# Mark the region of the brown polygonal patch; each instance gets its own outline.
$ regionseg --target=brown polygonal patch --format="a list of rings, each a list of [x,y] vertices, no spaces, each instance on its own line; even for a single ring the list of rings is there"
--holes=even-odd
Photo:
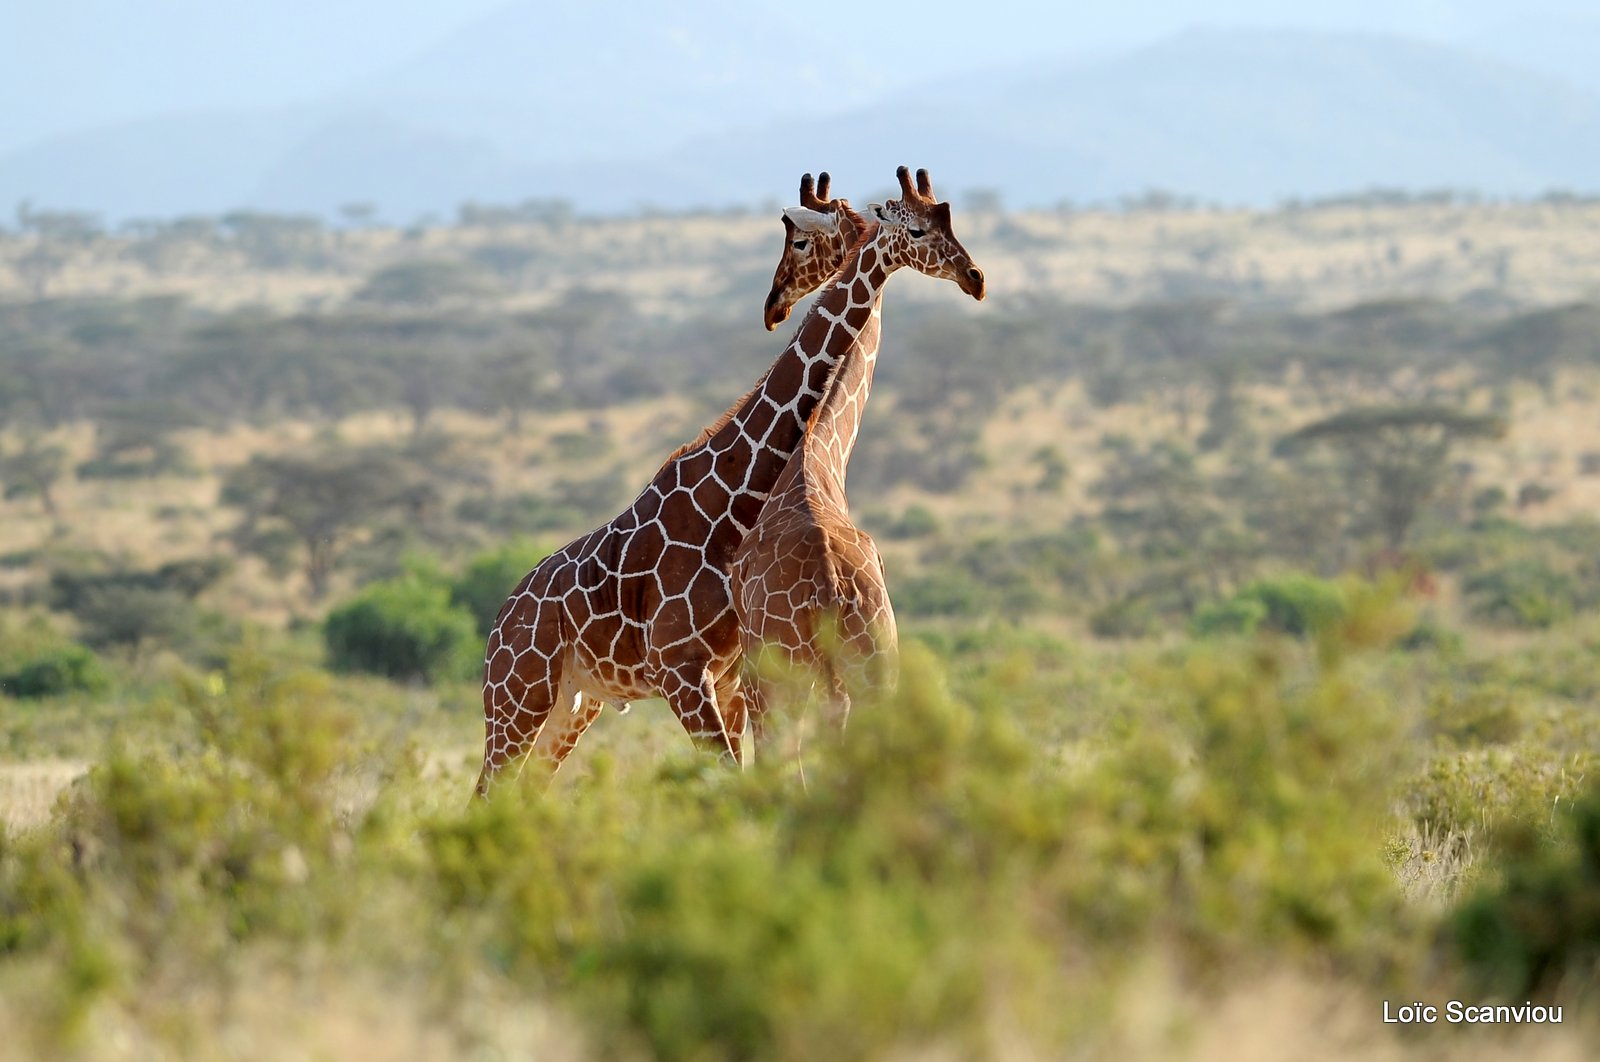
[[[784,395],[794,394],[798,389],[802,378],[802,366],[798,358],[782,358],[774,366],[769,375],[769,393]]]
[[[666,539],[659,525],[654,522],[640,527],[631,535],[621,561],[623,574],[637,572],[654,571],[666,544]]]
[[[708,477],[694,488],[692,495],[694,501],[704,513],[715,516],[725,511],[729,501],[728,491],[715,480]]]
[[[669,544],[665,548],[656,567],[663,584],[669,593],[675,589],[685,587],[704,565],[703,555],[699,549],[679,544]]]
[[[680,503],[674,507],[667,521],[670,536],[673,541],[690,544],[703,543],[709,539],[713,525],[711,520],[697,511],[693,506]]]

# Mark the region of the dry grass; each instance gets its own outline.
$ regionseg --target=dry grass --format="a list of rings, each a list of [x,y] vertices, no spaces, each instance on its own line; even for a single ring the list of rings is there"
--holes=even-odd
[[[950,495],[931,495],[907,484],[856,503],[874,509],[898,511],[916,503],[930,509],[952,526],[971,528],[1051,527],[1100,509],[1090,490],[1104,473],[1107,459],[1102,443],[1109,436],[1123,436],[1141,444],[1183,436],[1175,410],[1155,401],[1098,409],[1091,404],[1076,379],[1050,391],[1020,392],[1007,397],[984,425],[981,439],[991,466]],[[1500,487],[1514,500],[1525,483],[1554,488],[1551,498],[1519,510],[1518,519],[1535,526],[1568,521],[1600,512],[1600,476],[1581,473],[1584,455],[1600,453],[1600,378],[1590,371],[1561,373],[1551,398],[1534,387],[1518,387],[1509,436],[1494,444],[1463,447],[1458,457],[1473,462],[1472,488]],[[1246,387],[1244,398],[1252,413],[1252,428],[1271,439],[1333,412],[1317,406],[1303,390],[1272,385]],[[1071,473],[1059,494],[1045,494],[1036,489],[1041,470],[1031,457],[1042,447],[1053,446],[1066,458]],[[1230,457],[1219,452],[1201,459],[1207,472],[1221,471]],[[1203,418],[1195,417],[1190,426],[1190,438],[1203,427]]]
[[[1390,864],[1408,899],[1441,910],[1458,896],[1479,857],[1473,836],[1457,831],[1448,831],[1408,821],[1402,833],[1391,841]]]
[[[88,770],[88,764],[76,761],[43,760],[24,763],[0,764],[0,831],[15,832],[38,826],[46,821],[59,793]]]
[[[1292,972],[1280,971],[1235,985],[1218,1000],[1203,1000],[1181,994],[1160,972],[1146,977],[1148,987],[1129,990],[1124,997],[1135,1010],[1154,1001],[1157,1014],[1130,1016],[1119,1023],[1132,1049],[1105,1053],[1105,1058],[1188,1059],[1197,1062],[1276,1062],[1283,1059],[1328,1062],[1347,1060],[1444,1059],[1483,1062],[1515,1056],[1533,1062],[1573,1062],[1592,1057],[1593,1048],[1580,1029],[1558,1026],[1493,1027],[1436,1025],[1413,1028],[1383,1025],[1383,999],[1335,982],[1315,980]],[[1396,1004],[1424,996],[1441,1006],[1446,999],[1423,992],[1392,1000]],[[1168,1030],[1165,1044],[1148,1034],[1151,1028]]]
[[[1176,411],[1156,401],[1100,409],[1091,405],[1077,380],[1048,390],[1012,393],[991,413],[981,435],[989,466],[950,494],[934,494],[909,484],[853,498],[857,510],[894,514],[916,504],[930,509],[949,527],[968,533],[1049,529],[1100,509],[1091,489],[1105,471],[1104,438],[1121,434],[1143,444],[1180,435]],[[184,432],[183,442],[195,461],[195,474],[132,481],[64,479],[56,492],[68,526],[58,532],[35,499],[0,500],[0,554],[23,554],[41,547],[108,553],[136,564],[153,565],[230,548],[222,540],[239,516],[217,502],[226,473],[257,454],[277,454],[314,444],[329,426],[294,420],[271,426]],[[616,408],[543,415],[511,434],[500,420],[447,409],[431,420],[429,427],[488,478],[499,495],[547,491],[560,480],[590,480],[616,468],[628,483],[644,484],[666,453],[693,434],[699,412],[685,396],[670,396]],[[1534,526],[1578,519],[1600,512],[1600,475],[1582,473],[1585,456],[1600,453],[1600,375],[1576,370],[1561,374],[1550,394],[1528,385],[1516,389],[1511,433],[1500,443],[1463,448],[1459,456],[1472,463],[1472,490],[1499,485],[1512,500],[1529,483],[1553,489],[1551,497],[1518,510],[1518,519]],[[276,578],[247,558],[215,593],[227,597],[230,610],[277,623],[295,613],[304,600],[298,577]],[[1246,390],[1255,429],[1270,438],[1327,414],[1301,388],[1259,385]],[[353,444],[403,445],[410,426],[399,414],[380,412],[351,417],[332,427],[342,441]],[[598,458],[564,460],[550,441],[561,434],[599,434],[610,443]],[[1059,493],[1039,492],[1040,467],[1031,458],[1044,446],[1063,454],[1071,471]],[[92,428],[82,424],[56,434],[76,464],[92,454]],[[900,573],[915,563],[913,546],[887,541],[883,547]],[[26,565],[0,571],[0,587],[18,588],[41,573]],[[1229,457],[1220,453],[1202,458],[1207,472],[1221,471]],[[882,395],[877,417],[894,417],[891,397]],[[575,526],[548,533],[556,540],[588,529]],[[730,402],[745,383],[737,380],[727,386]],[[1192,418],[1190,434],[1200,431],[1202,418]]]
[[[443,1014],[423,985],[384,983],[369,975],[315,970],[290,978],[279,963],[261,962],[258,969],[236,970],[215,981],[145,986],[130,1003],[103,1001],[88,1014],[70,1048],[71,1057],[108,1062],[113,1060],[226,1059],[250,1062],[280,1059],[381,1059],[399,1062],[439,1062],[457,1058],[532,1059],[567,1062],[594,1057],[576,1024],[503,982],[485,983],[472,995],[473,1005]],[[59,1057],[67,1045],[51,1042],[29,1044],[27,999],[4,999],[0,1007],[0,1057]]]

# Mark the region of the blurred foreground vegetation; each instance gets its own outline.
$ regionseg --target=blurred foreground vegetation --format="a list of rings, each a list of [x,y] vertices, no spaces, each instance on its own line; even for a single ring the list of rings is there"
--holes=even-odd
[[[0,259],[52,249],[0,306],[0,1039],[40,1057],[244,1056],[806,1058],[1294,1055],[1587,1056],[1594,1047],[1600,867],[1600,302],[1537,300],[1510,273],[1471,289],[1328,306],[1214,263],[1251,252],[1248,238],[1173,275],[1135,277],[1117,302],[1088,303],[1017,285],[973,312],[927,297],[892,305],[879,381],[850,477],[856,515],[881,543],[908,652],[900,690],[858,706],[843,742],[807,729],[803,752],[733,775],[697,758],[660,704],[603,716],[551,792],[513,790],[467,807],[482,734],[475,677],[485,630],[506,594],[546,550],[614,513],[666,454],[754,380],[782,342],[754,324],[767,261],[664,310],[649,290],[560,285],[557,252],[590,233],[580,218],[471,216],[453,229],[397,237],[368,275],[293,306],[93,286],[80,268],[187,277],[191,256],[227,258],[266,288],[291,267],[343,277],[382,236],[245,223],[109,237],[70,229],[0,239]],[[1567,1024],[1500,1035],[1435,1028],[1396,1038],[1381,1028],[1381,1000],[1561,1001]],[[989,211],[976,224],[994,278],[1041,252],[1030,222]],[[667,258],[673,219],[649,219],[637,244]],[[1268,218],[1262,230],[1331,223],[1315,211]],[[1482,243],[1439,252],[1474,267]],[[1145,217],[1182,235],[1192,217]]]
[[[427,1056],[490,1049],[518,1057],[813,1058],[864,1058],[934,1047],[964,1056],[1118,1052],[1168,1058],[1221,1033],[1206,1015],[1260,982],[1308,985],[1298,1047],[1312,1052],[1331,1021],[1358,1047],[1382,1044],[1381,998],[1531,998],[1565,1003],[1568,1026],[1522,1040],[1552,1048],[1590,1036],[1599,944],[1593,669],[1565,652],[1472,662],[1405,646],[1416,617],[1389,589],[1343,584],[1344,614],[1310,642],[1283,636],[1102,651],[1000,629],[910,643],[902,689],[856,710],[847,741],[810,740],[802,772],[786,757],[734,775],[695,757],[668,721],[607,720],[555,791],[509,788],[491,804],[466,804],[460,764],[438,760],[436,739],[471,714],[447,692],[425,697],[295,664],[293,646],[242,645],[219,672],[175,676],[121,701],[118,742],[62,796],[46,825],[7,833],[0,856],[0,1024],[30,1052],[226,1053],[243,1041],[263,1055],[332,1048],[342,1036],[375,1035],[386,1053]],[[1460,1057],[1507,1041],[1438,1030],[1428,1048]],[[1552,688],[1582,687],[1584,694],[1526,692],[1507,670],[1532,665]],[[68,701],[52,707],[88,726],[91,710]],[[1353,1001],[1346,1015],[1312,999]]]

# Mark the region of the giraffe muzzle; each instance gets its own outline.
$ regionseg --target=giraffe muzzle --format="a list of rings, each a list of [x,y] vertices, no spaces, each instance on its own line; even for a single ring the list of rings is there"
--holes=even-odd
[[[985,274],[979,267],[969,265],[960,275],[957,282],[961,289],[976,300],[981,301],[985,298],[986,292]]]
[[[789,318],[792,306],[782,304],[782,288],[775,287],[769,294],[764,308],[763,319],[766,329],[770,332]]]

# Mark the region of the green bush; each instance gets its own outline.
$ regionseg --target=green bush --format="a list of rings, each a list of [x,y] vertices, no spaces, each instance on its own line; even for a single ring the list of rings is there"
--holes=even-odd
[[[962,569],[953,566],[933,569],[926,574],[909,580],[895,592],[895,605],[898,612],[913,617],[975,616],[984,611],[990,600],[987,588]]]
[[[1255,597],[1237,596],[1224,601],[1207,603],[1198,608],[1190,623],[1190,631],[1195,637],[1204,638],[1222,635],[1252,635],[1267,617],[1268,612],[1265,604]]]
[[[0,694],[18,698],[40,698],[75,692],[94,693],[103,691],[108,686],[108,675],[100,659],[86,647],[74,641],[45,614],[39,613],[0,611]]]
[[[1344,598],[1337,585],[1299,572],[1254,581],[1229,599],[1204,605],[1195,612],[1190,625],[1191,632],[1198,638],[1226,634],[1249,634],[1261,629],[1298,636],[1319,634],[1332,628],[1345,614]]]
[[[1191,621],[1190,630],[1197,638],[1227,634],[1249,634],[1261,629],[1298,636],[1319,634],[1331,628],[1345,615],[1344,598],[1336,585],[1308,575],[1293,573],[1253,582],[1228,599],[1200,606]]]
[[[1343,597],[1336,585],[1312,576],[1292,572],[1279,577],[1259,580],[1244,589],[1240,595],[1259,601],[1266,609],[1264,624],[1267,628],[1298,636],[1318,634],[1326,630],[1343,617],[1345,610]]]
[[[1400,638],[1395,647],[1410,652],[1434,651],[1445,654],[1458,654],[1465,644],[1461,633],[1446,626],[1432,610],[1426,610],[1420,615],[1410,631]]]
[[[42,649],[5,665],[0,665],[0,692],[19,698],[39,698],[74,692],[98,693],[108,686],[107,674],[98,657],[84,646],[69,643]]]
[[[1500,566],[1474,574],[1464,581],[1463,588],[1473,616],[1485,621],[1520,628],[1545,629],[1570,616],[1574,610],[1567,578],[1538,558],[1522,557]]]
[[[1460,906],[1452,921],[1454,943],[1482,987],[1506,1000],[1549,999],[1558,993],[1569,1000],[1591,998],[1600,985],[1600,787],[1594,786],[1562,819],[1560,836],[1541,838],[1523,830],[1509,843],[1503,879],[1481,889]]]
[[[368,672],[400,680],[436,681],[470,675],[481,648],[471,616],[451,602],[448,588],[412,576],[370,585],[351,600],[331,611],[325,624],[324,637],[331,664],[339,670]]]
[[[885,527],[883,533],[885,537],[897,540],[924,538],[938,533],[943,525],[934,512],[922,504],[913,504],[905,509],[901,515]]]
[[[449,599],[472,616],[480,635],[487,636],[503,604],[520,582],[551,550],[535,540],[523,538],[511,541],[497,549],[479,554],[472,559],[459,577],[451,582]]]
[[[153,570],[119,568],[98,557],[51,573],[48,596],[52,606],[77,618],[81,639],[93,649],[165,647],[195,660],[217,655],[219,644],[229,637],[234,625],[199,608],[195,599],[225,575],[231,566],[225,558],[214,557],[175,562]]]
[[[333,775],[352,766],[351,715],[334,697],[326,674],[277,671],[260,658],[238,653],[226,672],[204,685],[181,680],[161,751],[142,753],[116,747],[63,797],[51,830],[13,840],[0,829],[0,976],[22,967],[38,990],[34,1056],[63,1057],[94,1003],[109,994],[136,992],[158,978],[152,972],[191,968],[195,986],[210,986],[246,941],[262,939],[295,942],[336,940],[360,909],[361,893],[351,886],[354,839]],[[164,1033],[177,1041],[200,1030],[178,1019]],[[8,1002],[17,979],[6,981]]]
[[[1524,707],[1510,689],[1486,685],[1463,691],[1442,691],[1431,700],[1427,713],[1428,728],[1434,734],[1459,747],[1471,747],[1496,744],[1509,744],[1518,738],[1525,730]]]
[[[1089,617],[1089,625],[1092,633],[1101,638],[1136,638],[1148,636],[1155,631],[1156,617],[1153,607],[1145,600],[1138,598],[1127,598],[1110,603],[1094,611]]]

